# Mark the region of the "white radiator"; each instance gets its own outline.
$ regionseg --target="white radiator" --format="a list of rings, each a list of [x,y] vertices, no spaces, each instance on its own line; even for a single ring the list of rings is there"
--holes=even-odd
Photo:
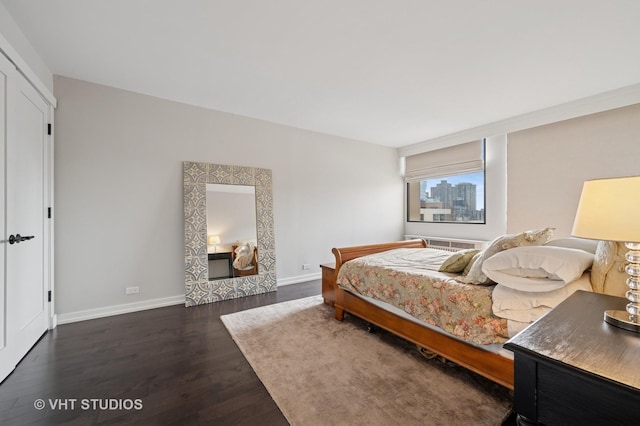
[[[488,241],[464,239],[457,239],[442,237],[434,237],[419,235],[404,235],[405,240],[412,239],[424,239],[428,247],[441,250],[454,252],[465,249],[483,249],[490,242]]]

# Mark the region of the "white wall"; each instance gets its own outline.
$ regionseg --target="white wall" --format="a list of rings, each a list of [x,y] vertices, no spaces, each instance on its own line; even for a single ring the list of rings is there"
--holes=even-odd
[[[54,77],[54,91],[58,101],[55,132],[56,202],[56,276],[58,312],[65,314],[117,305],[184,295],[182,184],[182,160],[267,168],[273,171],[275,233],[278,283],[303,279],[305,274],[318,275],[320,262],[332,261],[331,247],[397,240],[403,233],[403,183],[398,169],[397,150],[186,105],[63,77]],[[124,296],[124,287],[140,286],[140,295]],[[311,271],[302,271],[302,263],[311,263]]]
[[[570,236],[583,183],[587,179],[640,175],[640,104],[636,104],[517,132],[508,135],[508,232],[518,232],[524,229],[539,228],[549,226],[556,227],[555,238]]]
[[[232,245],[239,241],[246,241],[251,240],[256,241],[257,237],[255,192],[249,193],[218,192],[211,190],[207,190],[206,198],[207,214],[207,235],[219,235],[221,242],[216,246],[218,251],[231,251]],[[209,252],[214,252],[214,247],[209,245]]]
[[[15,22],[2,3],[0,3],[0,47],[17,65],[36,88],[44,92],[53,92],[53,75],[45,63],[32,46],[22,31]]]

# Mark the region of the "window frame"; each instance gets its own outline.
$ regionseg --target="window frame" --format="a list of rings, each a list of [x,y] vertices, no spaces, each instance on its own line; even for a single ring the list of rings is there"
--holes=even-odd
[[[410,216],[410,204],[411,200],[410,193],[410,184],[417,182],[414,180],[405,182],[405,197],[406,201],[405,205],[406,221],[408,223],[440,224],[480,225],[486,225],[487,217],[487,201],[486,168],[486,138],[482,138],[482,150],[483,164],[482,168],[483,194],[483,198],[484,212],[482,221],[430,221],[411,219]],[[455,174],[446,176],[429,178],[422,179],[418,181],[418,185],[424,180],[444,179],[453,176],[461,176],[479,172],[471,172],[473,173]],[[418,198],[418,202],[420,202],[420,198]]]

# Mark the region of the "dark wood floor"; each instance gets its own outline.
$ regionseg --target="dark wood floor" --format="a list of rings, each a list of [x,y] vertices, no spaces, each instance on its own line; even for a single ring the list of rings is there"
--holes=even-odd
[[[277,292],[195,307],[174,306],[63,325],[45,335],[20,363],[16,369],[0,386],[0,423],[13,425],[34,425],[63,424],[78,425],[101,424],[144,424],[287,425],[286,420],[231,338],[220,320],[221,315],[321,293],[321,282],[317,281],[280,287]],[[141,400],[142,409],[122,410],[112,404],[136,404],[135,399]],[[67,409],[51,409],[50,404],[65,400]],[[44,401],[46,408],[39,410],[34,407],[39,399]],[[105,410],[93,409],[92,404],[108,404]]]

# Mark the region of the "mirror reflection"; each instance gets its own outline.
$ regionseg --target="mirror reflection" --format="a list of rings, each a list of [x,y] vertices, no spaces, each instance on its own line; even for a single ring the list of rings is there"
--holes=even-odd
[[[208,280],[215,280],[247,276],[258,274],[255,186],[245,185],[218,184],[206,184],[206,193],[207,248],[208,258]]]

